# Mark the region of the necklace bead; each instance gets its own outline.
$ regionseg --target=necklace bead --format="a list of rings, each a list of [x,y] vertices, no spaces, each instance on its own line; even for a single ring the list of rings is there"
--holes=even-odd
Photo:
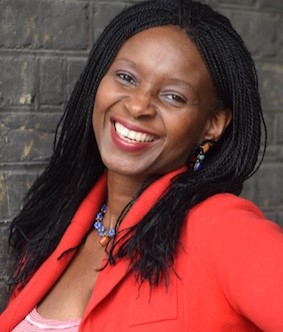
[[[98,233],[98,234],[101,238],[99,242],[101,247],[103,247],[107,246],[111,239],[115,236],[116,232],[116,229],[114,228],[110,228],[108,233],[106,229],[107,228],[103,225],[103,221],[106,211],[107,213],[107,207],[106,203],[104,203],[101,208],[99,212],[97,214],[93,225],[94,229],[96,229]]]

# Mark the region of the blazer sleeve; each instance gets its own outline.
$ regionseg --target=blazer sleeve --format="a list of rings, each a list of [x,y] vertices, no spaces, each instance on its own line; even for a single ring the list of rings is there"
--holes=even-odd
[[[207,274],[224,295],[234,309],[251,321],[261,329],[267,332],[274,332],[283,331],[283,233],[281,228],[276,224],[266,219],[260,210],[248,201],[229,194],[220,194],[200,204],[194,211],[193,235],[196,249]]]

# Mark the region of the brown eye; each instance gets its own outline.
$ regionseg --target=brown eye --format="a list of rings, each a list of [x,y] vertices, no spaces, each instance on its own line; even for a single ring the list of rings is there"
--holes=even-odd
[[[118,73],[116,74],[120,82],[126,85],[136,85],[135,79],[130,75],[127,73]]]
[[[168,98],[173,100],[174,101],[178,103],[185,103],[187,102],[183,99],[185,98],[183,98],[178,95],[174,94],[170,95],[169,94]]]
[[[162,97],[165,101],[177,106],[181,106],[187,103],[187,102],[186,98],[178,94],[174,93],[165,93],[161,95],[163,96]]]

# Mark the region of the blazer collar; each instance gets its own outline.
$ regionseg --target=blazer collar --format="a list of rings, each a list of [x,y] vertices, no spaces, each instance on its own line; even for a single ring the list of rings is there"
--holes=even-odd
[[[80,205],[71,222],[60,242],[55,250],[36,272],[25,287],[14,300],[13,299],[1,318],[8,317],[11,319],[9,325],[10,329],[17,325],[41,300],[55,283],[64,271],[74,255],[74,250],[65,255],[58,261],[58,257],[67,250],[78,245],[91,227],[95,215],[100,208],[106,196],[107,176],[105,173],[92,189]],[[172,179],[177,175],[183,172],[186,168],[182,167],[165,175],[149,186],[141,195],[129,211],[122,222],[119,229],[122,230],[132,226],[141,220],[168,187]],[[109,265],[99,273],[91,298],[85,312],[84,317],[88,316],[93,309],[105,298],[128,273],[128,259],[121,259],[115,265],[115,267]]]
[[[1,315],[0,322],[8,323],[3,328],[3,332],[12,330],[40,301],[48,292],[64,271],[74,255],[76,251],[72,251],[65,255],[58,261],[58,257],[67,250],[75,247],[79,244],[86,234],[93,220],[93,217],[100,207],[105,196],[106,192],[106,175],[104,174],[99,180],[82,202],[75,214],[71,222],[55,250],[34,274],[27,284],[19,293],[16,297],[11,300],[7,308]]]
[[[179,169],[169,173],[159,179],[150,185],[138,198],[124,218],[119,228],[120,232],[138,223],[147,213],[167,189],[172,179],[177,175],[186,170],[185,166]],[[116,287],[129,272],[129,260],[125,258],[116,262],[115,266],[107,265],[99,274],[95,284],[92,296],[85,312],[84,317],[88,316],[93,309]],[[116,239],[119,240],[119,234]]]

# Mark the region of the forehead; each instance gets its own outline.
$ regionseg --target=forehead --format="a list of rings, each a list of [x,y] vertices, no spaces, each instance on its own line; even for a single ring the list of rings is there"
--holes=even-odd
[[[161,26],[148,29],[138,33],[130,38],[123,44],[113,62],[122,61],[130,62],[133,67],[137,67],[153,72],[157,75],[162,75],[193,82],[195,86],[206,84],[212,85],[209,73],[195,44],[181,28],[176,26]]]
[[[138,33],[126,40],[118,52],[118,54],[126,52],[133,52],[140,53],[144,48],[148,53],[148,58],[150,58],[150,55],[154,52],[155,57],[158,52],[161,56],[166,54],[168,58],[174,55],[179,56],[181,55],[187,58],[187,60],[193,59],[194,57],[202,61],[198,50],[193,42],[188,36],[180,27],[171,25],[173,26],[161,26],[148,29]],[[151,52],[147,51],[151,50]]]

